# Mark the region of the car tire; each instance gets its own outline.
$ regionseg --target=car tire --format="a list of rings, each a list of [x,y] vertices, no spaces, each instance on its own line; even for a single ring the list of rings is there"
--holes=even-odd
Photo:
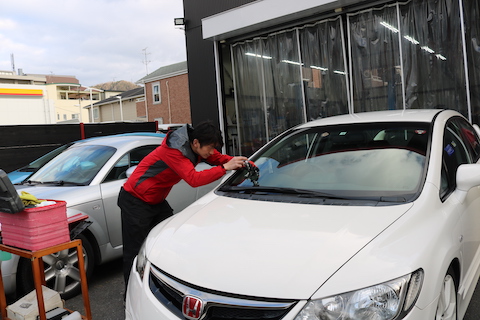
[[[43,257],[45,272],[45,279],[48,287],[60,293],[62,299],[66,300],[78,295],[81,291],[81,286],[78,265],[78,256],[75,248],[65,250]],[[23,295],[34,289],[31,263],[28,259],[21,258],[19,262],[17,273],[17,293]],[[89,240],[84,235],[80,234],[76,238],[82,240],[82,246],[83,250],[85,267],[87,278],[91,276],[95,264],[94,259],[94,252]]]
[[[437,309],[435,317],[435,320],[440,320],[438,319],[447,320],[457,320],[457,292],[458,286],[454,271],[452,267],[450,267],[447,273],[444,277],[439,298],[437,305]]]

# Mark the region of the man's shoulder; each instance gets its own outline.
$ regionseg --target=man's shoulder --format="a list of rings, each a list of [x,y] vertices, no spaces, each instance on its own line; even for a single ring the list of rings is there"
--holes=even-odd
[[[156,154],[153,156],[161,158],[168,157],[173,157],[179,159],[188,159],[188,157],[179,149],[170,147],[167,145],[162,145],[160,149],[160,147],[155,150]]]

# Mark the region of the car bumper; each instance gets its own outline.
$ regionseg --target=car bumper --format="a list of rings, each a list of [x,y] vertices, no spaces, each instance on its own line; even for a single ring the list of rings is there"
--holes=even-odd
[[[135,268],[136,264],[136,258],[131,271],[126,298],[126,311],[125,309],[126,320],[176,320],[183,319],[176,316],[161,303],[157,299],[152,293],[148,285],[148,281],[150,266],[150,262],[148,262],[145,268],[145,273],[143,281]],[[424,309],[420,309],[415,307],[401,320],[417,320],[434,319],[436,310],[436,301],[429,305]],[[296,305],[282,320],[294,320],[307,301],[299,301]]]
[[[148,275],[146,271],[143,282],[135,268],[136,264],[136,259],[135,257],[129,280],[126,298],[126,308],[125,312],[126,320],[145,320],[154,319],[158,320],[165,319],[178,320],[179,318],[174,315],[159,302],[151,292],[147,283]],[[150,262],[148,262],[145,270],[149,270],[150,266]]]

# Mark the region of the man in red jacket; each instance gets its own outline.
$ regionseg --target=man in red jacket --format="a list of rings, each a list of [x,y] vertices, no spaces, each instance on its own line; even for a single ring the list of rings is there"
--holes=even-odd
[[[247,158],[240,156],[234,157],[220,153],[215,149],[223,146],[221,133],[211,122],[205,122],[200,124],[193,129],[190,125],[186,125],[168,134],[161,145],[143,159],[125,183],[119,194],[118,205],[121,209],[123,248],[123,266],[125,286],[127,286],[133,261],[150,230],[156,225],[173,214],[173,210],[165,199],[174,185],[183,179],[192,187],[197,187],[211,183],[223,176],[227,171],[242,168]],[[202,160],[217,167],[201,171],[196,171],[195,166]]]

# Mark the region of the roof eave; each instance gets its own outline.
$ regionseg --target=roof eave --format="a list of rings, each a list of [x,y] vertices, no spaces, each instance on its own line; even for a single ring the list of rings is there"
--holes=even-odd
[[[167,74],[162,75],[154,77],[148,77],[150,78],[145,77],[134,83],[139,84],[143,84],[155,81],[161,80],[188,73],[188,69],[184,69],[182,70],[181,70]]]

